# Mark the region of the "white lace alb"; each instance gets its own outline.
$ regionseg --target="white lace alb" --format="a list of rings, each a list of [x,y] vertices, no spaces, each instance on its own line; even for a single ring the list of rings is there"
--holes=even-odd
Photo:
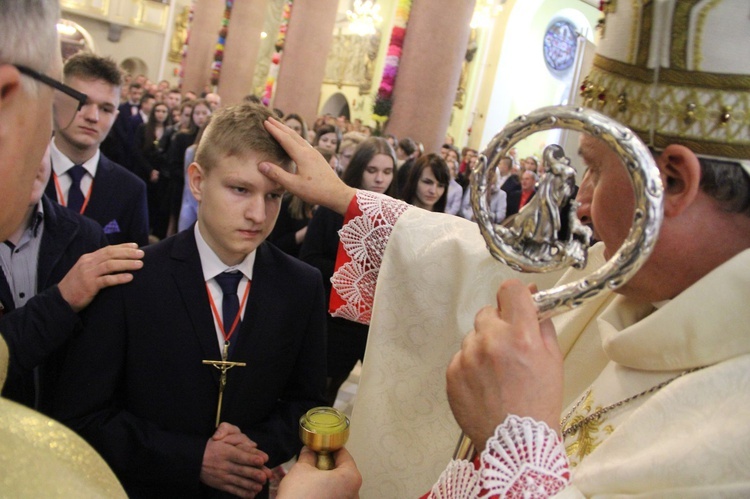
[[[489,439],[481,456],[478,470],[468,461],[451,461],[431,490],[429,499],[490,498],[544,498],[552,496],[566,487],[570,479],[568,459],[559,436],[544,423],[532,419],[510,415],[496,429],[494,436]]]
[[[396,221],[410,206],[402,201],[396,200],[388,196],[366,191],[358,190],[356,196],[357,203],[362,214],[355,217],[345,224],[339,232],[341,245],[351,260],[335,271],[331,279],[332,287],[346,303],[333,312],[332,316],[339,317],[365,324],[370,322],[377,278],[385,249]]]

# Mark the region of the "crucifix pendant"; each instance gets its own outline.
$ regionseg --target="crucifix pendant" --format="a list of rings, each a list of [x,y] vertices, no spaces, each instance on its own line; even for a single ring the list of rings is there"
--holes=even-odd
[[[233,362],[227,361],[229,342],[225,342],[221,361],[209,360],[204,360],[201,362],[205,365],[210,365],[216,368],[220,371],[219,392],[215,426],[218,427],[220,423],[223,395],[227,381],[227,371],[234,367],[244,367],[248,364],[244,362]]]

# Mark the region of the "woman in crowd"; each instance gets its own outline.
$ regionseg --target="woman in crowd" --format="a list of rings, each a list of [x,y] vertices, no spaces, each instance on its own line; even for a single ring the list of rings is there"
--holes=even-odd
[[[194,197],[186,180],[184,183],[177,229],[178,232],[190,228],[197,219],[198,202]],[[183,178],[187,180],[187,171],[189,166],[194,160],[196,152],[202,138],[206,125],[206,123],[200,127],[194,143],[186,149],[183,170]]]
[[[283,198],[278,217],[273,229],[268,238],[269,241],[285,252],[295,257],[299,257],[300,250],[305,240],[309,223],[312,218],[315,207],[304,202],[300,198],[287,192]]]
[[[167,237],[177,232],[177,224],[181,207],[184,184],[184,169],[185,153],[189,146],[195,143],[199,129],[205,124],[211,112],[208,102],[203,99],[194,101],[189,125],[187,130],[180,131],[172,139],[167,155],[167,166],[169,175],[168,194],[169,222],[167,230]]]
[[[294,113],[290,113],[285,116],[283,120],[284,123],[293,130],[306,140],[308,135],[308,128],[304,119],[299,115]]]
[[[342,172],[346,170],[358,146],[367,138],[365,135],[358,132],[349,132],[343,135],[339,148],[338,161],[338,166]]]
[[[160,146],[160,142],[170,124],[170,115],[168,106],[164,103],[157,103],[152,109],[147,123],[139,125],[135,137],[137,161],[136,173],[146,182],[147,188],[150,227],[154,228],[157,223],[159,200],[159,193],[158,184],[160,176],[160,170],[164,168],[165,158],[164,150]]]
[[[335,154],[338,154],[338,149],[341,139],[341,132],[335,125],[325,124],[318,128],[312,145],[317,146],[330,151]]]
[[[450,176],[449,170],[445,160],[437,154],[428,154],[417,159],[412,168],[403,191],[403,200],[412,205],[431,211],[444,212],[446,206]]]
[[[395,166],[396,160],[394,151],[385,139],[374,137],[366,140],[358,147],[342,179],[346,184],[359,189],[372,191],[394,196],[396,192]],[[328,316],[328,370],[326,392],[325,396],[328,404],[333,405],[337,392],[358,360],[363,359],[367,338],[368,326],[342,319]],[[308,227],[306,236],[300,252],[300,259],[316,267],[321,271],[328,296],[330,297],[331,286],[330,279],[333,274],[339,241],[338,231],[343,226],[343,217],[331,210],[321,207],[316,210]]]
[[[193,107],[195,102],[188,100],[184,100],[178,107],[178,119],[166,128],[159,142],[159,148],[163,151],[164,159],[159,169],[159,178],[157,182],[157,204],[153,207],[156,212],[154,223],[151,228],[153,235],[160,239],[166,238],[170,216],[169,203],[170,174],[168,160],[168,153],[171,147],[173,139],[181,132],[189,133],[191,128]]]

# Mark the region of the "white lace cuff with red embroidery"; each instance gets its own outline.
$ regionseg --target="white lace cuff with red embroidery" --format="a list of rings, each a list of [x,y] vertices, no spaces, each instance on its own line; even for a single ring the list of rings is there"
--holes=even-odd
[[[340,317],[365,324],[370,322],[377,278],[385,249],[391,233],[397,220],[410,206],[402,201],[396,200],[388,196],[367,191],[358,190],[356,196],[357,203],[362,214],[353,218],[339,230],[340,241],[344,250],[351,259],[334,272],[331,281],[333,288],[346,303],[331,314],[335,317]]]
[[[434,486],[429,497],[437,499],[478,498],[544,498],[552,496],[564,489],[570,481],[569,463],[559,436],[545,423],[526,418],[509,415],[504,422],[497,427],[494,436],[489,439],[480,459],[479,470],[475,470],[473,465],[467,461],[451,461]]]

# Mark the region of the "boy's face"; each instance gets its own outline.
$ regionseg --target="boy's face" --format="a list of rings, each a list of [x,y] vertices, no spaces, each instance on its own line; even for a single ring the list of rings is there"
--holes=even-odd
[[[258,163],[268,159],[255,153],[248,153],[241,157],[223,157],[208,172],[196,163],[191,164],[188,171],[188,180],[192,192],[199,204],[198,213],[198,221],[201,234],[209,245],[224,263],[230,266],[238,264],[264,241],[272,230],[279,212],[283,188],[266,177],[258,171]]]
[[[88,98],[87,102],[76,115],[72,124],[64,129],[57,129],[55,142],[59,145],[61,140],[75,149],[88,152],[92,155],[104,140],[112,127],[118,114],[119,88],[103,80],[97,79],[91,80],[74,76],[66,79],[66,83],[75,89],[86,94]]]

